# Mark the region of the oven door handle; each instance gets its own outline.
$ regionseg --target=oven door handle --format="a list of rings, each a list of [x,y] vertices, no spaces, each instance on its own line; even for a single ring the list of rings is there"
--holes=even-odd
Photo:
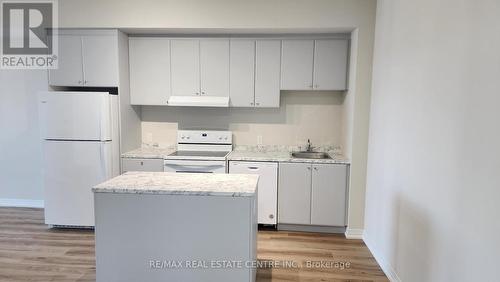
[[[175,166],[190,167],[194,166],[199,167],[225,167],[225,161],[206,161],[200,160],[202,161],[196,160],[192,161],[184,160],[164,160],[164,165],[167,166]]]
[[[189,165],[181,164],[183,165],[175,164],[165,164],[165,166],[172,167],[172,168],[176,167],[181,168],[189,168],[198,169],[203,171],[208,169],[210,170],[218,168],[223,168],[226,166],[222,165]]]
[[[185,162],[179,163],[165,162],[164,167],[164,171],[176,172],[185,173],[209,173],[220,172],[225,171],[226,167],[225,163],[217,162],[213,162],[209,164],[208,162],[201,162],[203,163],[197,162]]]
[[[215,172],[209,171],[211,172],[205,171],[197,171],[181,170],[177,170],[174,172],[179,173],[203,173],[212,174]]]

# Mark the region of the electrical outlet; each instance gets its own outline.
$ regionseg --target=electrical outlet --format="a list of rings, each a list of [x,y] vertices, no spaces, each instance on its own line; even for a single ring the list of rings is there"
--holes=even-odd
[[[258,135],[257,138],[257,145],[262,145],[263,141],[262,142],[262,138],[263,140],[262,135]]]

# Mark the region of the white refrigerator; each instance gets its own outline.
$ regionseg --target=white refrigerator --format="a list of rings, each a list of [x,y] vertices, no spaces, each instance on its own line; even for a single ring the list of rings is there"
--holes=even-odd
[[[118,96],[103,92],[62,92],[55,91],[40,93],[40,116],[43,144],[45,223],[54,226],[83,227],[94,227],[94,213],[93,194],[91,190],[93,186],[119,174]]]

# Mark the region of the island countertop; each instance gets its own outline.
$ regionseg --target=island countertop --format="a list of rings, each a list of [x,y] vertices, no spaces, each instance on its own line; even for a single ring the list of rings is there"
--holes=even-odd
[[[184,195],[213,196],[246,197],[254,196],[256,191],[258,180],[258,175],[235,174],[231,174],[179,173],[157,172],[128,172],[93,187],[92,191],[96,193],[118,193],[141,194],[161,194]]]

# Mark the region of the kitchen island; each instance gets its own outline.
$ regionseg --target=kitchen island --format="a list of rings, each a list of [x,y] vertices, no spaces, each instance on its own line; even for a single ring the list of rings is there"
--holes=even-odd
[[[237,174],[188,174],[157,172],[129,172],[94,187],[96,248],[96,280],[109,282],[140,281],[255,281],[256,244],[257,228],[257,212],[256,203],[258,176]]]

